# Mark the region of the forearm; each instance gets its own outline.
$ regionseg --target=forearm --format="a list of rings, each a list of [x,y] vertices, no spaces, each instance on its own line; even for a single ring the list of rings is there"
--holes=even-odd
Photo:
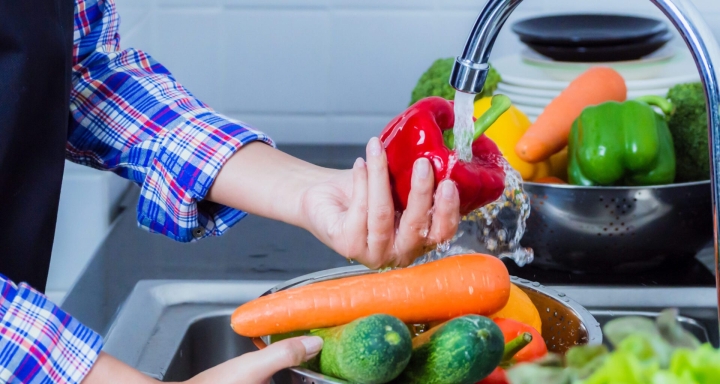
[[[253,214],[281,221],[292,225],[307,228],[301,206],[302,195],[309,187],[333,177],[338,171],[317,166],[296,158],[262,143],[249,143],[229,159],[222,168],[207,196],[208,200]]]
[[[82,384],[100,384],[113,383],[124,384],[122,383],[143,384],[157,383],[159,382],[145,375],[120,361],[105,353],[101,353],[98,359],[91,370],[82,382]]]

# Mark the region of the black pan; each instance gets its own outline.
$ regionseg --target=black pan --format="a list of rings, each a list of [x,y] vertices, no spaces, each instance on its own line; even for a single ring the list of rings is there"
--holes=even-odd
[[[557,61],[570,62],[611,62],[636,60],[649,55],[655,52],[667,44],[673,37],[672,33],[666,31],[666,33],[642,42],[610,46],[593,46],[581,47],[553,46],[537,44],[527,44],[530,48],[543,55]]]

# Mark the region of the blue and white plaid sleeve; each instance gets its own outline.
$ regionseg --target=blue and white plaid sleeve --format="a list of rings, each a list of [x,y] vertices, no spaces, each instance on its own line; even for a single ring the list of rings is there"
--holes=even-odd
[[[4,276],[0,275],[0,382],[5,383],[39,384],[62,383],[80,383],[97,359],[103,346],[102,337],[83,325],[49,301],[46,297],[24,284],[16,285]]]
[[[228,228],[245,216],[244,212],[203,200],[222,166],[242,146],[255,140],[275,146],[270,138],[245,124],[222,116],[197,99],[172,77],[170,72],[144,52],[132,49],[120,50],[118,29],[119,21],[113,0],[76,0],[75,20],[73,88],[71,95],[71,115],[66,154],[69,160],[99,169],[110,170],[141,185],[141,193],[137,213],[139,225],[153,232],[160,233],[178,241],[187,242],[224,233]]]

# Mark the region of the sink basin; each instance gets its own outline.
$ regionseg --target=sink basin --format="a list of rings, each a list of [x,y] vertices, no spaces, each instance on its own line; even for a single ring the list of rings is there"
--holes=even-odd
[[[231,313],[237,306],[258,296],[279,283],[270,281],[221,282],[187,281],[142,281],[137,285],[121,310],[106,339],[105,351],[151,376],[162,381],[179,381],[188,379],[200,372],[244,353],[257,350],[251,340],[235,334],[229,326]],[[653,317],[666,307],[680,308],[680,321],[702,341],[708,341],[718,347],[718,326],[714,288],[649,288],[551,287],[577,300],[592,313],[602,326],[613,317],[633,315]],[[285,371],[273,377],[276,384],[292,383],[289,375]]]
[[[248,352],[258,351],[251,339],[237,335],[228,325],[230,321],[230,313],[217,313],[198,319],[188,327],[187,331],[183,337],[162,379],[164,381],[184,381],[205,370]],[[285,372],[281,372],[273,378],[275,383],[290,383],[290,376]]]

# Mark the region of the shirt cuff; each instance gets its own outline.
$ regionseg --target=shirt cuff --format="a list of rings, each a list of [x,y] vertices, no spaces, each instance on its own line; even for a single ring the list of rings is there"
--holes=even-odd
[[[103,346],[102,338],[96,333],[79,322],[51,302],[46,297],[25,284],[16,285],[0,276],[0,287],[2,294],[0,305],[0,382],[17,383],[80,383],[90,370],[97,359]]]
[[[245,216],[245,212],[208,201],[203,201],[223,165],[244,145],[254,141],[263,142],[274,147],[275,145],[269,137],[243,123],[234,121],[214,112],[207,112],[188,117],[186,121],[166,134],[142,186],[137,210],[139,226],[155,233],[159,233],[181,242],[191,242],[210,236],[219,236]]]

